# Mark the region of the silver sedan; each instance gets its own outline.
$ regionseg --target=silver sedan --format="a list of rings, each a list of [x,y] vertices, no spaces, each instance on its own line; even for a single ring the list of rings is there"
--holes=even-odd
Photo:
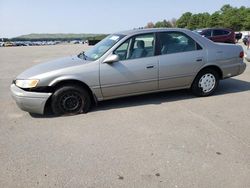
[[[12,95],[19,107],[24,110],[33,113],[43,114],[45,111],[45,106],[51,108],[54,113],[58,115],[84,113],[88,112],[92,104],[104,100],[134,95],[171,90],[190,88],[193,93],[198,96],[208,96],[214,93],[219,83],[219,80],[235,76],[244,72],[246,65],[243,61],[244,55],[242,47],[238,45],[215,43],[191,31],[184,29],[138,29],[113,34],[108,36],[88,51],[72,57],[68,57],[37,65],[25,71],[15,78],[11,87]]]

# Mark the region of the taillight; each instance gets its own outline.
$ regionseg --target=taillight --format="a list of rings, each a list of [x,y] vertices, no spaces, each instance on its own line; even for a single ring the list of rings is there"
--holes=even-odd
[[[243,58],[244,56],[244,52],[242,50],[239,55],[240,58]]]

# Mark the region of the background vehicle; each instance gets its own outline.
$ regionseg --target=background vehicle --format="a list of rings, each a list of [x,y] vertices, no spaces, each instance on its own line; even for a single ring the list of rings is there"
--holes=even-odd
[[[237,42],[242,38],[242,33],[240,32],[236,32],[235,34],[235,38]]]
[[[13,82],[11,86],[12,95],[21,109],[30,112],[43,114],[45,106],[49,105],[54,113],[59,115],[85,113],[89,111],[92,103],[99,101],[122,97],[162,91],[190,88],[195,95],[200,96],[208,96],[213,94],[219,84],[219,80],[238,75],[244,72],[246,65],[243,61],[244,53],[242,47],[238,45],[222,44],[217,44],[191,31],[184,29],[141,29],[117,33],[108,36],[86,52],[81,53],[77,56],[69,57],[34,66],[20,74]]]
[[[249,49],[246,53],[245,59],[249,62],[250,62],[250,51]]]
[[[248,45],[248,39],[250,36],[250,35],[245,35],[242,40],[245,45]]]
[[[15,45],[11,42],[4,42],[3,46],[6,47],[11,47]]]
[[[224,28],[208,28],[204,29],[199,29],[194,31],[196,32],[205,37],[206,37],[211,40],[215,42],[228,43],[232,43],[234,44],[236,40],[235,37],[235,32],[233,30]]]

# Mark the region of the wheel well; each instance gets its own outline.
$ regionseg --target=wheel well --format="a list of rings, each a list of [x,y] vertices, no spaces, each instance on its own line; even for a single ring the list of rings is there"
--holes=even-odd
[[[221,70],[218,66],[212,65],[205,67],[200,70],[196,75],[192,82],[191,86],[192,86],[196,78],[199,74],[200,72],[205,70],[208,69],[212,69],[216,71],[219,75],[219,79],[222,79],[223,78],[223,74]]]
[[[219,79],[222,79],[223,78],[223,74],[221,69],[217,66],[213,65],[212,65],[205,67],[200,70],[199,72],[203,71],[207,69],[212,69],[216,71],[219,75]],[[199,74],[198,72],[197,76]]]
[[[82,82],[78,80],[65,80],[61,81],[52,86],[50,86],[50,91],[53,93],[59,88],[66,85],[76,85],[86,90],[89,94],[91,99],[91,103],[93,104],[97,104],[97,100],[96,100],[95,96],[89,87],[89,86]],[[47,101],[45,107],[45,113],[50,111],[51,96]]]

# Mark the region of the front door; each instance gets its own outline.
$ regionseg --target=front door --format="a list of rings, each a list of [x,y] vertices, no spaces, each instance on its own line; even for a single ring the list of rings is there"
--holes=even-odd
[[[155,56],[155,34],[151,33],[149,34],[137,35],[128,39],[115,50],[114,49],[113,54],[117,54],[119,56],[120,60],[111,64],[105,63],[100,63],[100,80],[102,93],[104,98],[109,98],[122,96],[156,90],[158,89],[158,60]]]

